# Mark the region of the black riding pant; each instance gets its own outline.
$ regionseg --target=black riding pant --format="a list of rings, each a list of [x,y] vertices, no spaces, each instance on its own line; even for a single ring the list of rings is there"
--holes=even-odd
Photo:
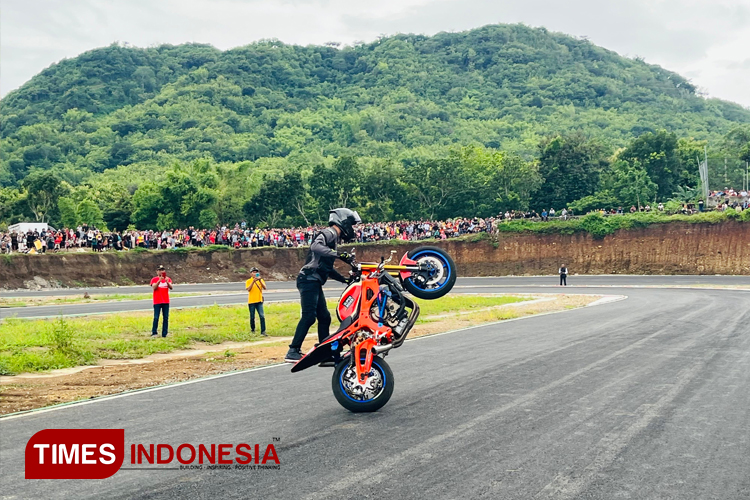
[[[566,275],[565,274],[561,274],[560,277],[560,285],[563,286],[567,286],[566,277]]]
[[[290,348],[301,348],[303,342],[310,328],[317,320],[318,324],[318,337],[320,342],[328,336],[331,320],[331,316],[327,308],[326,302],[321,283],[316,280],[309,280],[304,276],[300,276],[297,280],[297,287],[300,293],[301,303],[301,317],[296,329]]]

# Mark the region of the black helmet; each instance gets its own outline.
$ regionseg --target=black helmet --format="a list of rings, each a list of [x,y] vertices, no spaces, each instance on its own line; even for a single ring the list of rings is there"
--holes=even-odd
[[[349,241],[355,238],[353,227],[356,224],[361,223],[361,219],[357,212],[346,208],[338,208],[330,211],[329,216],[329,227],[334,225],[339,227],[341,231],[341,236],[344,241]]]

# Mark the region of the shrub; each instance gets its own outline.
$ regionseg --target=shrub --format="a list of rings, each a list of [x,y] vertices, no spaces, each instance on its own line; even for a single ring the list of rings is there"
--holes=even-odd
[[[666,202],[664,206],[664,210],[666,214],[671,215],[681,213],[683,205],[680,201],[672,199]]]
[[[74,345],[74,339],[75,333],[68,323],[64,319],[61,314],[60,319],[50,324],[51,325],[48,332],[49,342],[55,350],[66,352],[72,350]]]
[[[730,208],[724,212],[725,217],[729,220],[739,220],[741,217],[741,213],[737,213],[734,209]]]
[[[659,212],[651,212],[606,216],[596,213],[589,214],[581,218],[564,221],[558,220],[543,222],[524,220],[498,223],[498,232],[556,234],[573,234],[579,232],[587,232],[595,238],[600,239],[621,229],[629,229],[644,228],[654,224],[660,224],[678,222],[697,224],[715,224],[725,222],[729,220],[750,221],[750,209],[738,214],[734,210],[723,212],[714,211],[691,215],[685,215],[681,214],[669,215]]]

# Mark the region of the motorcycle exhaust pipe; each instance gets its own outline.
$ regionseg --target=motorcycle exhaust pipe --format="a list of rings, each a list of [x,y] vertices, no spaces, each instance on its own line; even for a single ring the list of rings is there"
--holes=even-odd
[[[381,354],[387,352],[393,348],[393,344],[386,344],[388,345],[377,346],[373,347],[373,350],[376,355]]]

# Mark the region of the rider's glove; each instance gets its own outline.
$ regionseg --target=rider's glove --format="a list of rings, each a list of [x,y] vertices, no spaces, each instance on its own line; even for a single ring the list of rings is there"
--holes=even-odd
[[[345,262],[349,264],[354,261],[354,256],[346,252],[342,251],[338,253],[338,257]]]

